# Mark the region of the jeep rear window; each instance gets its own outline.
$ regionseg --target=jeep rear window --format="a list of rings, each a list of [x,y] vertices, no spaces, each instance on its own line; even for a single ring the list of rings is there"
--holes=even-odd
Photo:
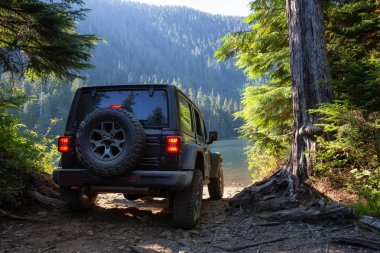
[[[106,91],[99,90],[94,93],[90,90],[81,91],[78,105],[76,109],[76,115],[73,128],[78,129],[80,124],[88,114],[96,109],[109,107],[112,105],[120,105],[128,111],[134,114],[145,128],[159,128],[168,127],[168,116],[167,93],[165,90],[158,90],[156,89],[151,97],[148,90],[136,90]]]

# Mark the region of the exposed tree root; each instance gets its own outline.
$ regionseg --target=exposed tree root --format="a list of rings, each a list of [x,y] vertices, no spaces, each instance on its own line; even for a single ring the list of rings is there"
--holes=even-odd
[[[297,179],[290,174],[288,170],[284,167],[266,180],[253,184],[231,198],[229,202],[231,213],[241,210],[247,211],[251,213],[267,213],[258,215],[259,217],[273,221],[306,220],[316,220],[328,218],[334,219],[351,218],[353,214],[352,210],[344,206],[335,204],[327,205],[325,201],[326,197],[308,185],[303,183],[298,185]]]
[[[279,198],[279,197],[283,198],[287,195],[288,199],[293,196],[293,181],[290,181],[288,176],[284,168],[266,180],[256,183],[246,188],[242,191],[229,200],[229,204],[232,212],[242,209],[245,210],[251,210],[255,211],[259,209],[268,209],[268,203],[273,206],[273,199]],[[277,208],[287,208],[286,201],[282,201]],[[294,206],[294,204],[290,204],[289,200],[289,208]]]
[[[312,207],[310,208],[302,207],[285,210],[270,213],[266,214],[262,214],[258,215],[258,217],[269,220],[274,221],[282,221],[303,220],[301,221],[310,220],[318,220],[328,218],[339,220],[340,219],[349,218],[353,217],[353,213],[351,209],[342,205],[334,204],[332,205],[326,205],[323,209]]]
[[[28,191],[29,194],[35,199],[42,204],[48,207],[61,208],[62,208],[65,206],[63,202],[60,200],[53,198],[47,197],[36,191]]]
[[[265,212],[270,212],[292,208],[298,207],[300,203],[299,201],[290,198],[282,197],[276,197],[278,198],[273,198],[266,200],[259,200],[257,203],[255,213],[258,212],[258,213]]]

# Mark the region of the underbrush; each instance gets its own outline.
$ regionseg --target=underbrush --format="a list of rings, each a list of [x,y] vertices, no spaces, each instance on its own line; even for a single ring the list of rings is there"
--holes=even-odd
[[[13,88],[8,89],[0,84],[1,89],[0,94],[0,163],[0,205],[12,208],[20,206],[23,202],[24,197],[32,176],[41,177],[43,172],[51,172],[57,159],[57,152],[54,144],[54,140],[47,137],[48,133],[44,136],[40,136],[34,131],[28,129],[22,124],[18,118],[9,112],[9,110],[15,110],[23,103],[30,98],[26,96],[21,92]],[[56,122],[53,119],[52,123]]]
[[[7,206],[14,207],[21,205],[23,200],[25,191],[28,186],[30,180],[30,176],[41,177],[43,172],[51,173],[53,166],[56,162],[57,157],[56,148],[52,140],[45,137],[38,136],[35,132],[25,129],[19,122],[17,118],[8,116],[2,118],[0,122],[0,165],[0,203]]]
[[[344,102],[336,102],[322,105],[319,109],[310,111],[322,115],[322,121],[319,125],[324,129],[326,135],[317,139],[319,149],[316,155],[316,164],[310,174],[310,184],[318,190],[337,202],[342,202],[352,207],[358,215],[365,214],[380,217],[380,112],[373,112],[369,113],[361,108],[355,107]],[[284,140],[282,148],[270,144],[267,140],[268,133],[261,135],[258,127],[246,123],[242,137],[253,140],[254,144],[247,153],[251,168],[255,168],[255,173],[252,174],[254,181],[258,181],[280,167],[282,162],[288,159],[290,146],[290,142]]]
[[[241,137],[249,141],[254,144],[246,150],[250,170],[254,181],[258,181],[267,177],[280,167],[281,167],[288,157],[290,152],[292,127],[292,105],[291,100],[292,98],[290,86],[283,87],[274,85],[265,85],[263,86],[250,86],[246,88],[243,95],[241,111],[235,113],[235,117],[244,121],[244,124],[240,127],[239,132]]]
[[[356,193],[359,197],[358,201],[349,204],[360,214],[366,214],[380,217],[380,113],[377,112],[367,113],[363,110],[356,108],[345,103],[324,104],[318,109],[312,112],[319,113],[323,116],[323,122],[320,124],[329,136],[328,138],[318,138],[318,144],[320,148],[316,155],[317,161],[316,165],[313,171],[313,176],[322,177],[328,177],[330,181],[335,188],[339,188]]]

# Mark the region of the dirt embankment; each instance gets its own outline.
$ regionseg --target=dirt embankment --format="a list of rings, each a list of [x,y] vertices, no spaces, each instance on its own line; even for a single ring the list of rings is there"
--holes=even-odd
[[[2,219],[0,226],[0,252],[149,252],[298,252],[375,252],[368,249],[331,243],[331,238],[342,236],[356,238],[362,236],[376,237],[376,235],[361,229],[355,223],[348,221],[324,221],[317,224],[298,222],[290,222],[280,223],[264,221],[247,214],[239,213],[230,216],[228,206],[228,198],[240,191],[243,187],[228,187],[223,200],[217,201],[209,200],[206,194],[204,196],[202,217],[197,227],[189,231],[175,228],[168,209],[166,200],[127,201],[121,194],[100,195],[97,206],[94,210],[85,214],[74,214],[64,210],[40,210],[32,216],[43,221],[36,222]]]

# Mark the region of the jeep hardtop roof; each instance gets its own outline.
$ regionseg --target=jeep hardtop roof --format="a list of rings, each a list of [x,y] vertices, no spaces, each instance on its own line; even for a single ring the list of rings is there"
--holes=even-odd
[[[153,86],[155,88],[171,88],[173,87],[177,89],[178,88],[173,85],[167,84],[157,84],[154,83],[150,84],[126,84],[108,85],[103,85],[99,86],[97,85],[84,87],[78,88],[81,90],[85,90],[100,89],[105,90],[109,89],[112,90],[118,89],[135,88],[141,88],[145,87],[148,88],[151,86]]]
[[[202,112],[192,100],[183,92],[175,86],[171,84],[161,84],[151,83],[149,84],[134,84],[106,85],[96,86],[98,85],[83,87],[79,88],[78,91],[87,90],[94,90],[96,91],[97,89],[102,90],[108,90],[127,89],[131,89],[147,88],[151,87],[158,88],[166,88],[173,89],[180,92],[183,96],[187,98],[200,113],[203,118],[203,114]]]

